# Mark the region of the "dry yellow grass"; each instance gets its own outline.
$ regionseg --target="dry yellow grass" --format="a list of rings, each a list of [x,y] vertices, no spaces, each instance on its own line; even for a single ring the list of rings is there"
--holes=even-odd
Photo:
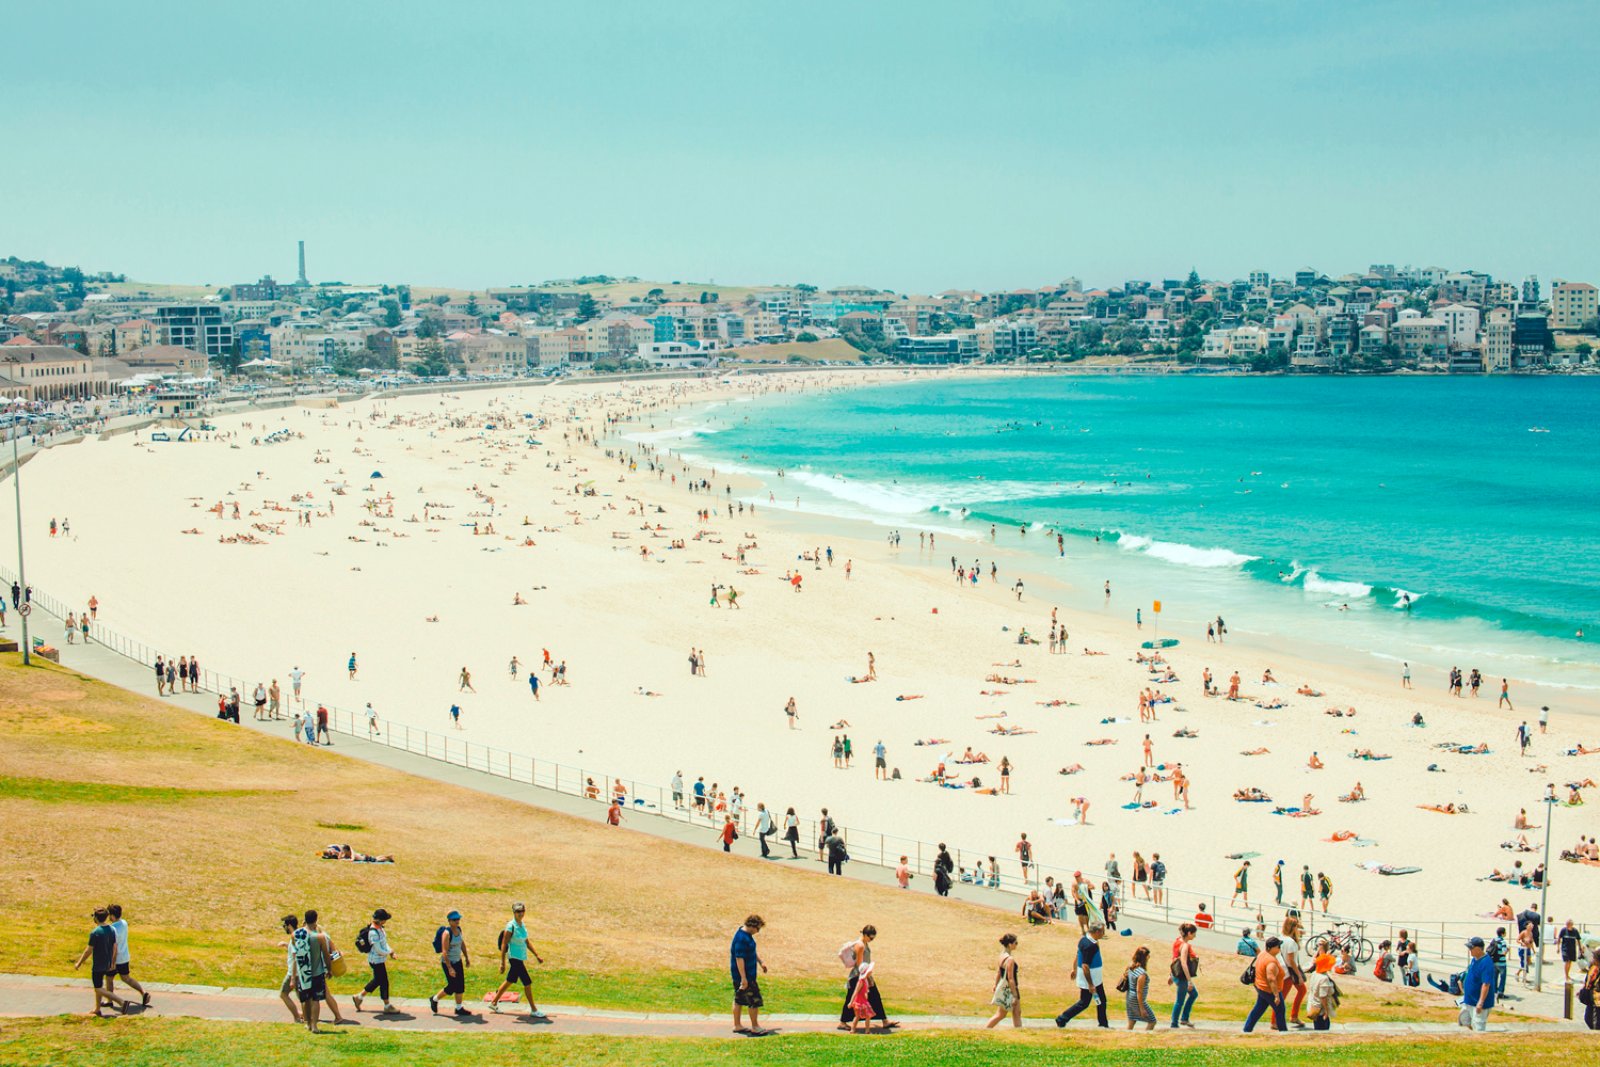
[[[769,1000],[776,1010],[827,1010],[842,994],[837,947],[865,923],[876,924],[883,988],[893,1011],[976,1014],[986,1003],[1000,932],[1019,933],[1029,1015],[1057,1010],[1067,987],[1076,931],[1027,927],[991,909],[825,876],[816,868],[780,866],[695,848],[384,769],[231,726],[46,665],[25,670],[10,654],[0,658],[0,875],[0,942],[8,945],[6,970],[65,975],[83,943],[92,906],[121,902],[132,927],[137,973],[156,980],[259,986],[276,984],[283,971],[277,917],[313,906],[344,949],[376,905],[391,910],[397,992],[418,996],[438,985],[429,941],[444,912],[458,907],[479,960],[473,991],[489,978],[493,937],[514,899],[528,901],[532,936],[551,963],[539,976],[542,996],[559,1003],[714,1012],[724,1007],[727,939],[746,914],[759,911],[769,922],[760,944],[771,968]],[[1243,1012],[1238,960],[1208,954],[1198,1014]],[[1380,998],[1351,998],[1364,1017],[1421,1018],[1439,1015],[1407,991],[1384,988]],[[393,866],[322,861],[316,853],[334,840],[398,859]],[[1132,951],[1133,942],[1108,942],[1108,972]]]

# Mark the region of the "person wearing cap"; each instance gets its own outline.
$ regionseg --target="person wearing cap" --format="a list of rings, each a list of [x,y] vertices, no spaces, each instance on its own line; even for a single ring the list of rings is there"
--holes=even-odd
[[[499,938],[500,968],[505,977],[489,1002],[491,1010],[498,1014],[500,998],[513,983],[520,983],[529,1008],[529,1017],[536,1020],[546,1020],[546,1014],[539,1010],[534,1002],[531,979],[526,965],[529,952],[540,965],[544,962],[534,946],[529,942],[527,931],[523,923],[526,909],[521,901],[513,905],[513,917],[506,925]]]
[[[444,987],[428,999],[433,1014],[438,1014],[439,1001],[447,996],[455,997],[455,1016],[468,1016],[473,1014],[464,1008],[463,1000],[465,989],[465,971],[470,965],[470,955],[467,950],[461,924],[462,914],[452,909],[447,916],[447,926],[436,935],[436,944],[444,977]]]
[[[382,908],[374,910],[368,932],[367,961],[372,972],[372,977],[361,992],[352,999],[358,1013],[365,995],[377,991],[381,996],[383,1014],[393,1014],[396,1010],[390,1002],[387,963],[389,959],[398,959],[397,955],[391,950],[386,936],[385,925],[392,915]]]
[[[1100,1028],[1108,1028],[1106,995],[1103,986],[1102,954],[1098,943],[1105,935],[1105,925],[1097,920],[1089,923],[1085,936],[1079,940],[1075,965],[1075,978],[1080,998],[1075,1004],[1056,1016],[1055,1021],[1058,1028],[1063,1028],[1092,1002],[1096,1006],[1097,1023]]]
[[[1475,935],[1466,942],[1471,958],[1462,979],[1462,1009],[1458,1019],[1459,1025],[1481,1032],[1486,1030],[1489,1013],[1495,1003],[1496,977],[1492,959],[1488,956],[1484,939]]]
[[[74,970],[78,970],[86,959],[93,958],[91,971],[94,996],[92,1015],[101,1017],[102,1004],[116,1006],[125,1014],[132,1010],[132,1002],[113,992],[110,983],[110,977],[116,970],[117,940],[116,935],[110,924],[111,920],[107,909],[99,908],[92,913],[95,924],[89,935],[87,945],[74,964]]]
[[[1242,1031],[1250,1034],[1263,1014],[1270,1009],[1273,1016],[1273,1029],[1280,1031],[1287,1030],[1283,993],[1286,971],[1279,957],[1283,942],[1276,935],[1266,938],[1262,954],[1257,957],[1252,967],[1255,972],[1254,986],[1256,993],[1256,1003],[1249,1012]]]

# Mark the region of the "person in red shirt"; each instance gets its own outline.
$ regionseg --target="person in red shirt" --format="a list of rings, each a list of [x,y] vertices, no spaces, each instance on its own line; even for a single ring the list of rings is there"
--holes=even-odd
[[[1211,929],[1214,923],[1214,916],[1207,912],[1204,904],[1200,904],[1197,912],[1194,918],[1194,923],[1198,928],[1205,929]]]
[[[622,815],[620,802],[614,797],[607,811],[606,821],[609,825],[616,826],[620,826]]]
[[[725,817],[725,819],[720,835],[724,852],[731,852],[731,843],[737,839],[737,830],[731,815]]]

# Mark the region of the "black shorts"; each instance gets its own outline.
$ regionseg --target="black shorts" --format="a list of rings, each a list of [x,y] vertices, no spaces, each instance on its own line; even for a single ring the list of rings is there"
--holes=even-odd
[[[513,959],[508,962],[505,981],[510,984],[531,985],[531,978],[527,969],[525,960]]]
[[[875,767],[881,769],[886,768],[886,759],[882,757],[877,757],[875,760]]]
[[[734,981],[734,1001],[736,1005],[747,1008],[758,1009],[764,1006],[764,1000],[757,980],[752,977],[745,988],[741,988],[737,980]]]
[[[694,805],[697,807],[704,807],[705,803],[705,796],[696,794],[694,797]]]
[[[318,975],[310,979],[309,986],[301,987],[297,985],[298,998],[303,1005],[315,1001],[322,1001],[326,999],[326,980],[325,975]]]
[[[446,965],[441,962],[441,969],[445,977],[444,994],[449,995],[465,994],[465,965],[459,962],[454,964],[454,975],[452,975]]]
[[[130,963],[125,962],[116,965],[113,973],[120,977],[128,977],[130,973]]]
[[[114,971],[104,971],[94,970],[92,973],[92,984],[94,989],[105,989],[109,987],[108,978],[116,972]]]

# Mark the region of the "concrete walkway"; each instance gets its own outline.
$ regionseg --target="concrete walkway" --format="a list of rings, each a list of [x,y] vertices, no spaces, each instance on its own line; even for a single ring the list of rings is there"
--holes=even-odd
[[[376,1015],[377,997],[367,1000],[361,1013],[355,1012],[348,994],[338,997],[346,1025],[385,1030],[487,1033],[546,1033],[582,1035],[703,1038],[732,1036],[730,1016],[621,1012],[542,1003],[548,1022],[533,1021],[514,1004],[503,1004],[501,1014],[491,1013],[484,1001],[466,1001],[470,1016],[452,1016],[453,1002],[441,1003],[441,1015],[433,1015],[426,1000],[393,997],[396,1014]],[[150,982],[144,985],[152,995],[152,1006],[132,1012],[157,1017],[292,1024],[276,989],[181,986]],[[87,1012],[91,1000],[87,977],[74,983],[51,977],[0,974],[0,1017],[38,1017]],[[1338,1033],[1379,1036],[1466,1034],[1451,1023],[1356,1023],[1336,1025]],[[836,1016],[778,1013],[762,1014],[763,1025],[786,1033],[840,1033]],[[982,1021],[970,1016],[893,1016],[899,1032],[940,1029],[981,1029]],[[1502,1033],[1551,1033],[1568,1028],[1495,1021],[1490,1030]],[[1221,1035],[1239,1032],[1243,1022],[1198,1022],[1193,1033]],[[1027,1028],[1055,1030],[1052,1019],[1025,1019]],[[1113,999],[1114,1033],[1124,1032],[1121,1006]],[[1077,1034],[1095,1031],[1092,1017],[1070,1027]],[[326,1022],[326,1029],[342,1029]]]

